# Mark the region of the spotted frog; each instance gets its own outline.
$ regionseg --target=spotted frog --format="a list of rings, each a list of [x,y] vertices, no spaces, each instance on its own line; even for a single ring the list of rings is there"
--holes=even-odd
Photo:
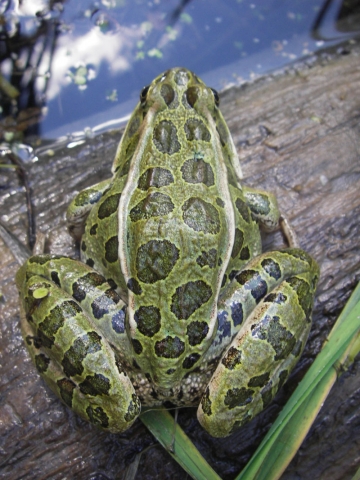
[[[60,399],[82,417],[109,432],[121,432],[129,428],[141,412],[141,406],[198,406],[198,420],[212,436],[226,436],[250,420],[270,402],[300,357],[310,330],[313,299],[319,271],[314,259],[296,246],[288,229],[290,248],[262,253],[259,225],[266,230],[278,229],[280,216],[274,195],[241,185],[242,175],[235,146],[220,110],[218,94],[186,68],[174,68],[160,75],[142,92],[117,149],[111,178],[81,192],[72,201],[67,214],[70,233],[80,241],[81,261],[55,255],[33,255],[17,272],[17,282],[21,298],[23,336],[37,369]]]

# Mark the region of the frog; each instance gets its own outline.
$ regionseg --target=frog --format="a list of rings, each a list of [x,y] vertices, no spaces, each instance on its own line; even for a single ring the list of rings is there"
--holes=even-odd
[[[270,403],[300,358],[310,331],[313,303],[319,271],[316,261],[298,245],[294,232],[280,211],[275,196],[271,193],[244,185],[238,154],[228,127],[219,109],[219,95],[187,68],[179,67],[167,70],[142,89],[139,102],[129,120],[116,151],[111,177],[78,193],[67,210],[68,231],[79,244],[81,259],[36,252],[17,271],[16,281],[20,294],[22,335],[37,370],[61,401],[84,419],[109,433],[119,433],[129,429],[144,409],[163,406],[182,407],[196,406],[198,421],[213,437],[225,437],[250,421]],[[261,230],[272,231],[282,229],[288,244],[285,248],[262,252]]]

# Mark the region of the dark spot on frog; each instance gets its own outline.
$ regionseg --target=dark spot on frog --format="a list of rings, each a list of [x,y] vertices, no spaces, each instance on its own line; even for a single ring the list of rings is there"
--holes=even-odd
[[[219,233],[221,224],[219,213],[215,207],[211,204],[198,197],[191,197],[182,205],[183,215],[183,219],[186,225],[195,231],[200,231],[205,233],[214,234],[212,235]]]
[[[228,370],[232,370],[237,366],[241,364],[241,361],[242,351],[235,348],[235,347],[231,346],[221,362]]]
[[[161,217],[166,215],[172,212],[174,208],[174,204],[169,196],[159,192],[151,192],[134,207],[130,211],[130,218],[132,222],[137,222],[141,220],[144,220],[155,217]]]
[[[304,313],[309,322],[310,321],[310,317],[313,304],[313,296],[312,292],[308,283],[302,279],[298,277],[292,277],[286,280],[297,293],[299,303],[304,312]]]
[[[209,187],[214,185],[214,175],[213,170],[210,164],[206,162],[201,158],[191,158],[184,162],[181,168],[182,176],[185,182],[192,184],[197,184],[201,183]]]
[[[109,417],[101,407],[89,405],[86,410],[89,420],[92,424],[100,426],[103,428],[108,428],[109,424]]]
[[[248,223],[250,223],[250,213],[249,209],[247,205],[242,199],[238,198],[237,198],[235,202],[235,205],[241,217]]]
[[[255,216],[266,216],[270,214],[271,208],[269,199],[267,195],[259,193],[260,192],[252,193],[248,192],[246,196],[247,204],[251,211]]]
[[[263,387],[269,381],[270,377],[270,376],[269,372],[264,372],[266,373],[250,378],[250,379],[248,383],[248,387]]]
[[[39,373],[45,373],[47,370],[50,363],[50,358],[45,355],[42,353],[40,354],[35,356],[34,361],[35,359],[35,365]]]
[[[226,319],[228,315],[226,311],[218,311],[217,319],[218,321],[218,332],[221,332],[221,335],[219,337],[219,341],[221,342],[223,338],[229,337],[231,334],[231,322]]]
[[[69,379],[67,378],[62,378],[56,382],[57,386],[58,386],[60,395],[65,404],[71,408],[72,408],[73,392],[76,387],[75,383]]]
[[[211,287],[201,280],[195,281],[196,282],[191,281],[178,287],[172,297],[171,310],[179,320],[183,319],[187,320],[193,313],[211,298],[212,292]]]
[[[96,224],[93,224],[89,230],[90,235],[94,236],[95,235],[96,235],[98,227],[98,223],[94,223]]]
[[[186,135],[187,140],[192,141],[204,141],[209,142],[211,138],[210,132],[203,121],[197,118],[189,118],[186,122],[184,126],[184,130]]]
[[[200,354],[196,353],[193,353],[184,359],[182,366],[184,369],[188,369],[192,368],[195,363],[200,359]]]
[[[193,87],[190,87],[185,91],[183,99],[183,103],[186,102],[186,104],[192,108],[194,108],[195,104],[197,101],[199,97],[199,88],[195,86],[191,86]]]
[[[135,339],[132,339],[132,343],[135,353],[139,355],[140,354],[142,353],[143,349],[143,347],[139,340]]]
[[[82,311],[80,306],[74,301],[70,300],[65,300],[60,304],[55,306],[38,326],[38,336],[40,341],[42,345],[48,348],[52,347],[55,341],[55,336],[62,327],[66,321],[73,318]]]
[[[100,205],[98,211],[98,218],[102,220],[109,217],[113,214],[116,213],[121,195],[119,193],[117,194],[111,195],[105,198],[105,199]]]
[[[103,192],[93,189],[90,188],[83,191],[78,194],[75,198],[75,206],[79,206],[81,207],[89,204],[93,205],[99,201],[103,194]]]
[[[234,241],[232,250],[231,255],[232,258],[236,258],[238,255],[243,245],[244,239],[244,235],[242,231],[238,228],[236,228],[235,231]]]
[[[112,289],[116,290],[117,288],[117,284],[115,282],[112,278],[108,278],[107,281],[111,289]]]
[[[119,356],[116,352],[116,349],[114,345],[110,344],[110,347],[113,349],[115,358],[115,363],[119,373],[120,374],[124,375],[126,378],[127,374],[122,364]]]
[[[287,358],[292,351],[296,343],[296,340],[293,334],[280,323],[280,317],[274,316],[266,315],[259,324],[256,324],[251,327],[252,332],[252,336],[259,339],[268,341],[275,351],[274,360],[283,360]]]
[[[281,292],[277,292],[279,293],[271,293],[265,297],[264,301],[266,302],[273,303],[282,304],[286,302],[288,297]]]
[[[266,259],[262,260],[261,264],[267,274],[277,280],[281,278],[281,269],[279,264],[270,258],[264,258]]]
[[[113,315],[111,319],[112,327],[114,331],[118,334],[123,334],[125,331],[125,318],[126,308],[124,305],[124,307]]]
[[[133,359],[132,364],[133,368],[137,370],[141,370],[141,368],[138,364],[135,359]]]
[[[138,329],[143,335],[151,338],[160,330],[161,326],[161,316],[159,308],[149,305],[151,306],[141,306],[134,314],[134,318],[137,324]]]
[[[101,337],[96,332],[92,331],[78,338],[74,341],[72,346],[65,352],[63,359],[61,363],[63,367],[64,372],[68,377],[76,375],[81,375],[84,369],[83,362],[84,358],[89,354],[92,354],[102,349],[101,341]]]
[[[130,422],[131,422],[140,414],[141,410],[141,403],[139,398],[136,394],[132,394],[132,399],[129,404],[127,412],[124,416],[125,421]]]
[[[140,284],[137,279],[133,278],[130,278],[127,283],[127,288],[134,293],[134,294],[139,295],[143,292],[142,291]]]
[[[246,246],[241,250],[239,258],[244,261],[250,259],[250,252],[248,246]]]
[[[166,83],[162,84],[160,92],[160,93],[164,100],[167,106],[171,106],[170,105],[173,101],[175,97],[175,91],[170,84]]]
[[[99,395],[104,396],[102,395],[109,396],[109,391],[111,387],[110,380],[102,374],[95,373],[94,375],[87,375],[84,381],[79,384],[79,388],[81,392],[85,395],[95,396]]]
[[[155,352],[157,356],[165,358],[177,358],[181,356],[185,349],[185,342],[181,341],[179,337],[175,336],[176,337],[167,336],[162,340],[155,343]]]
[[[163,187],[174,183],[174,178],[172,174],[169,170],[163,168],[157,167],[152,168],[148,168],[140,177],[138,183],[138,188],[141,190],[146,191],[152,187],[159,188]]]
[[[89,258],[86,260],[86,265],[90,266],[92,268],[94,267],[95,263],[93,259]]]
[[[202,251],[200,256],[197,257],[196,261],[201,268],[205,267],[203,266],[208,266],[209,268],[213,268],[216,266],[216,262],[217,250],[213,248],[208,251]]]
[[[106,281],[104,277],[96,272],[90,272],[80,277],[73,283],[72,288],[72,295],[75,300],[79,302],[83,301],[85,299],[88,292],[94,292],[99,286],[103,285]]]
[[[113,263],[117,261],[118,259],[118,236],[116,235],[112,237],[105,243],[105,258],[109,263]]]
[[[260,275],[257,271],[253,270],[244,270],[235,277],[237,281],[240,285],[244,285],[246,289],[251,291],[251,294],[258,304],[262,298],[267,294],[267,286],[266,282]]]
[[[187,328],[187,334],[189,339],[189,343],[192,347],[193,346],[200,344],[205,338],[208,334],[209,328],[208,324],[205,322],[193,321],[195,322],[190,323]]]
[[[139,280],[147,284],[151,284],[164,279],[169,275],[178,260],[180,251],[175,245],[167,240],[151,240],[138,249],[136,257],[136,267]]]
[[[248,404],[252,401],[253,397],[254,390],[245,388],[245,387],[229,389],[226,394],[224,401],[224,404],[228,406],[229,409],[234,409],[232,408],[244,406]]]
[[[236,327],[242,323],[243,321],[243,308],[241,303],[239,302],[233,302],[231,305],[231,317],[233,321],[234,327]]]
[[[208,386],[201,400],[201,404],[203,412],[208,416],[210,416],[212,413],[211,407],[212,403],[210,399],[210,393],[209,388]]]
[[[217,205],[221,207],[222,209],[225,205],[225,203],[221,198],[217,197],[216,200]]]
[[[60,287],[61,287],[60,279],[58,274],[59,273],[55,271],[51,271],[51,279],[54,283]]]
[[[154,127],[153,134],[153,140],[154,144],[159,151],[166,154],[172,155],[180,150],[181,147],[177,135],[177,130],[174,124],[170,121],[166,120],[162,120]]]

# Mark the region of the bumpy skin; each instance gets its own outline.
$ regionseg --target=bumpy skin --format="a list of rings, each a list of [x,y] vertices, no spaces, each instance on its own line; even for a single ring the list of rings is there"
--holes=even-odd
[[[178,67],[162,74],[143,90],[120,143],[114,162],[112,178],[78,194],[67,211],[70,232],[81,241],[82,263],[68,258],[43,255],[33,257],[18,271],[17,280],[22,300],[22,327],[24,338],[38,370],[61,399],[84,418],[111,432],[121,432],[130,426],[140,412],[140,405],[153,406],[166,401],[178,406],[199,404],[198,419],[212,436],[225,436],[252,418],[269,403],[298,360],[310,330],[312,305],[319,269],[309,255],[296,247],[262,254],[258,223],[268,230],[278,227],[279,215],[275,198],[270,194],[240,187],[241,171],[233,142],[219,109],[217,94],[188,70]]]

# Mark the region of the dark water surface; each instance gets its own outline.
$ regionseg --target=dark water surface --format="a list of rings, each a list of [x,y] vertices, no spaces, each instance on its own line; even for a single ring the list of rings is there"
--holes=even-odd
[[[48,139],[66,135],[75,138],[84,133],[90,135],[117,125],[130,113],[137,101],[140,89],[163,71],[174,66],[184,66],[196,72],[209,85],[219,90],[245,81],[290,63],[319,49],[355,35],[359,30],[360,5],[358,1],[318,0],[191,0],[157,0],[153,1],[133,0],[73,0],[53,2],[42,0],[23,0],[20,6],[14,1],[0,1],[1,26],[0,27],[1,76],[20,93],[13,99],[2,89],[2,132],[9,141],[14,130]]]

